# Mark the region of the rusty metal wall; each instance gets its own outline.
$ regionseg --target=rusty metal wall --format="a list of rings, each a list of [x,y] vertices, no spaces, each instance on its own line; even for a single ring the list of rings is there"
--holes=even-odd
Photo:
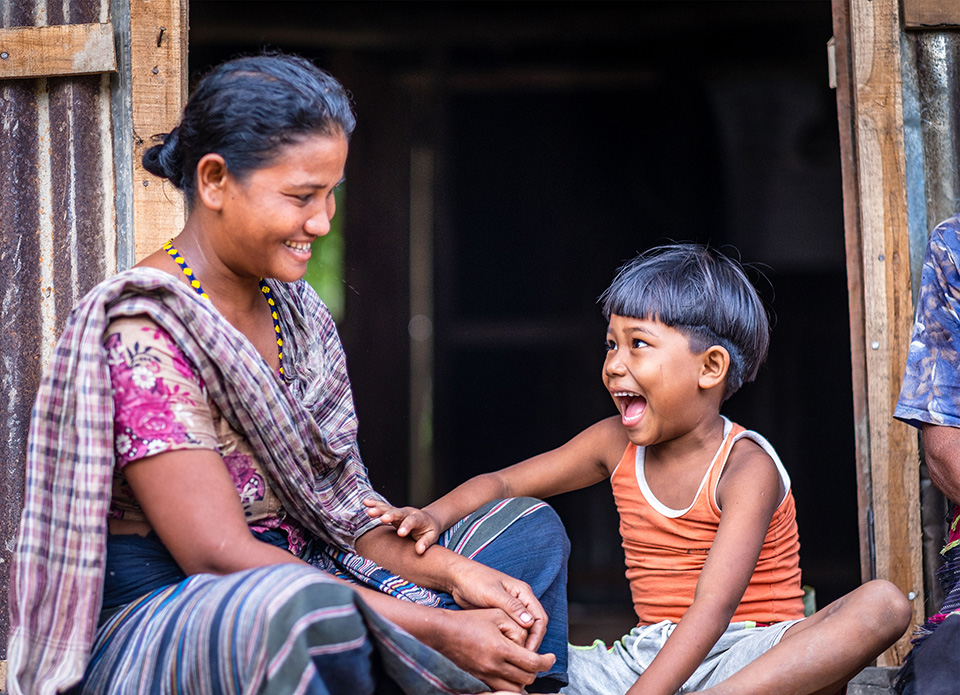
[[[0,421],[0,578],[0,666],[6,661],[8,623],[7,580],[23,496],[23,470],[30,410],[42,372],[72,305],[79,297],[117,267],[114,170],[110,102],[110,75],[0,81],[0,280],[2,287],[0,310],[0,387],[6,410]],[[109,0],[6,0],[0,4],[0,27],[52,25],[109,21]]]
[[[907,155],[907,179],[909,184],[910,228],[910,255],[914,297],[918,294],[923,258],[930,230],[945,219],[960,212],[960,31],[926,29],[904,32],[904,124]],[[935,612],[943,603],[944,593],[935,576],[942,559],[939,553],[946,533],[947,501],[930,481],[925,464],[921,464],[920,476],[924,583],[927,615]]]
[[[929,228],[960,211],[960,121],[960,32],[954,31],[925,31],[907,35],[914,41],[923,146],[923,158],[927,222]]]

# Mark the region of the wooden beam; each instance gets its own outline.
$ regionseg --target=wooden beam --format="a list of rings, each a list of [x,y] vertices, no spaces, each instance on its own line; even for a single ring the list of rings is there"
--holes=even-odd
[[[182,195],[169,182],[160,180],[145,171],[141,163],[143,152],[156,143],[154,136],[167,133],[177,125],[186,99],[187,71],[187,0],[130,0],[131,31],[131,95],[133,128],[133,200],[134,254],[137,261],[159,248],[163,242],[181,232],[185,219],[185,207]]]
[[[854,431],[860,544],[861,577],[864,582],[875,577],[872,518],[873,495],[870,468],[870,448],[865,336],[862,241],[858,203],[858,180],[852,86],[853,82],[850,39],[849,0],[833,0],[834,61],[840,146],[850,331],[853,398]]]
[[[960,0],[903,0],[903,15],[904,25],[909,28],[950,27],[960,27]]]
[[[116,68],[116,55],[112,25],[108,22],[101,24],[96,23],[0,29],[0,79],[20,79],[115,72]]]
[[[850,50],[852,69],[853,123],[857,178],[856,194],[862,246],[863,318],[863,352],[865,356],[870,468],[876,576],[892,581],[911,599],[916,624],[924,621],[917,436],[914,429],[891,418],[898,395],[913,324],[905,170],[899,11],[898,0],[849,0]],[[899,664],[910,647],[908,632],[879,660],[882,666]]]

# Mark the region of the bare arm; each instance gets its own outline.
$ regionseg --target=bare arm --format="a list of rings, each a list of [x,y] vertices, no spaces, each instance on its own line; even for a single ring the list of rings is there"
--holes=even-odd
[[[389,523],[394,521],[392,514],[403,515],[396,533],[386,526],[374,529],[356,541],[357,552],[409,580],[450,593],[461,607],[498,607],[505,611],[521,626],[530,630],[525,646],[536,650],[546,630],[547,616],[528,585],[433,544],[440,533],[464,516],[491,500],[520,496],[543,497],[587,486],[609,477],[626,445],[626,436],[617,418],[609,418],[589,428],[561,447],[524,461],[501,471],[474,477],[423,510],[383,508],[372,501],[368,502],[371,514]],[[412,533],[416,545],[405,537]]]
[[[931,480],[936,487],[947,497],[955,503],[960,504],[960,428],[924,424],[922,429],[924,453]]]
[[[546,613],[528,584],[440,546],[432,546],[422,555],[417,553],[412,542],[399,536],[388,527],[379,527],[368,532],[356,540],[356,549],[358,553],[397,574],[420,585],[449,593],[461,608],[496,608],[508,615],[524,633],[524,638],[520,643],[530,650],[537,650],[545,633],[548,620]]]
[[[410,536],[418,540],[417,551],[422,553],[436,540],[437,536],[462,518],[490,501],[513,497],[533,497],[543,499],[557,494],[587,487],[610,477],[628,443],[627,437],[616,416],[597,422],[560,447],[501,470],[476,476],[422,509],[383,507],[370,500],[370,515],[397,526],[397,535]]]
[[[222,574],[265,565],[302,562],[285,550],[257,540],[249,531],[236,490],[220,455],[211,450],[183,450],[164,453],[132,462],[123,469],[128,482],[148,520],[176,561],[187,574],[203,573]],[[538,672],[549,668],[554,658],[540,655],[521,646],[528,637],[527,630],[498,608],[459,612],[434,609],[399,600],[378,592],[351,585],[374,609],[494,688],[517,689],[531,682]]]
[[[635,695],[670,695],[676,692],[702,662],[727,627],[741,600],[755,568],[771,518],[782,496],[780,477],[771,459],[756,444],[742,439],[735,445],[718,487],[718,496],[722,509],[721,523],[698,581],[694,601],[649,667],[627,693]]]

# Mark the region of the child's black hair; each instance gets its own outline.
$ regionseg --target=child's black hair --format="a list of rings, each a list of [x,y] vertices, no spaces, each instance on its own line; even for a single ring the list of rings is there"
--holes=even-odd
[[[281,148],[315,134],[333,136],[342,135],[348,140],[355,126],[355,119],[347,93],[337,80],[304,58],[280,53],[266,54],[235,58],[216,67],[202,79],[186,105],[180,124],[169,133],[161,136],[162,143],[149,148],[143,155],[143,165],[147,171],[168,180],[185,194],[188,207],[192,207],[195,191],[196,168],[200,158],[209,153],[218,153],[223,157],[231,174],[240,179],[250,172],[269,164]]]
[[[739,263],[713,248],[698,244],[684,243],[657,247],[641,254],[620,268],[613,282],[600,298],[604,315],[608,321],[612,315],[655,320],[683,332],[689,339],[691,351],[700,352],[715,344],[724,347],[730,355],[731,362],[726,379],[724,401],[745,383],[753,380],[766,357],[769,344],[770,323],[767,312],[760,297]]]

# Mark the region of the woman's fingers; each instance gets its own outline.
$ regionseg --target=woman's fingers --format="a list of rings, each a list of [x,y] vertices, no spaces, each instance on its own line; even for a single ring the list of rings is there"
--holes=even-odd
[[[515,596],[514,610],[510,612],[517,621],[527,629],[527,638],[524,646],[528,649],[536,650],[540,645],[547,630],[547,613],[540,604],[529,585],[514,578],[515,585],[511,587],[507,587],[507,591]]]
[[[554,655],[540,655],[525,648],[516,641],[522,637],[523,629],[516,625],[512,619],[499,609],[479,609],[460,612],[455,612],[458,624],[446,643],[449,653],[444,652],[463,668],[477,676],[493,690],[519,691],[534,680],[539,672],[550,668],[555,660]]]
[[[507,600],[505,609],[518,624],[526,628],[526,637],[524,645],[527,649],[535,650],[539,647],[545,633],[548,621],[547,615],[531,589],[526,583],[508,577],[503,588],[510,598]]]

